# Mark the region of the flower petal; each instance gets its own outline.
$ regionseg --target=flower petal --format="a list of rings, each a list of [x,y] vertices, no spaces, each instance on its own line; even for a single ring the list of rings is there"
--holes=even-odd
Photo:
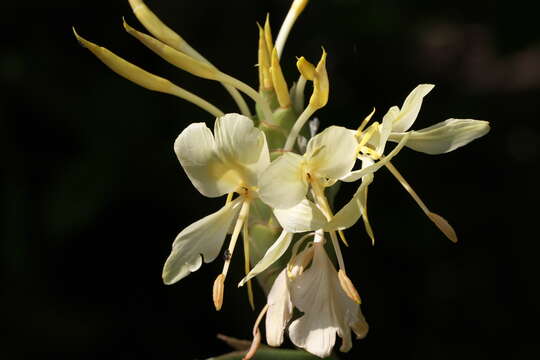
[[[400,141],[392,151],[386,156],[374,164],[356,171],[352,171],[340,179],[341,181],[348,182],[353,182],[370,173],[373,173],[390,161],[394,156],[396,156],[406,143],[411,133],[405,133],[405,134]]]
[[[290,297],[288,286],[287,269],[285,268],[277,277],[268,295],[268,310],[266,316],[266,336],[268,345],[273,346],[280,346],[283,342],[283,334],[288,322],[291,318],[293,309]]]
[[[337,179],[348,173],[352,168],[356,160],[356,148],[358,144],[355,136],[355,132],[340,126],[331,126],[312,138],[309,142],[306,151],[305,156],[308,166],[310,172],[315,172],[311,175],[317,175],[328,178]]]
[[[387,113],[383,119],[388,116],[392,118],[393,125],[392,130],[394,132],[405,132],[410,128],[416,119],[420,110],[424,98],[435,86],[431,84],[421,84],[411,91],[405,100],[401,109],[398,114],[394,111]]]
[[[325,357],[329,355],[335,343],[336,332],[343,340],[340,351],[348,351],[351,346],[351,336],[350,329],[352,325],[358,323],[361,315],[359,306],[350,299],[341,288],[336,271],[328,257],[322,243],[314,243],[314,249],[315,253],[311,267],[293,281],[290,287],[291,298],[294,305],[304,313],[301,317],[292,322],[289,328],[289,335],[293,343],[320,357]]]
[[[201,219],[190,225],[179,233],[173,243],[172,250],[164,265],[162,276],[165,284],[172,284],[180,280],[191,273],[199,269],[203,260],[207,263],[213,261],[218,255],[227,234],[227,230],[240,209],[242,203],[241,198],[238,198],[227,204],[216,212]]]
[[[410,132],[410,136],[406,144],[406,146],[420,152],[431,154],[440,154],[452,151],[488,133],[490,129],[489,122],[485,121],[469,119],[449,119],[421,130]],[[405,133],[392,133],[389,138],[390,141],[399,142]]]
[[[189,178],[198,191],[202,194],[208,197],[217,197],[233,191],[239,184],[239,175],[233,170],[228,168],[217,156],[215,150],[215,143],[211,132],[204,123],[193,123],[181,132],[174,144],[174,149],[178,159]]]
[[[238,285],[239,287],[244,285],[247,281],[256,276],[268,268],[284,254],[288,248],[292,240],[293,234],[283,230],[280,235],[272,245],[268,249],[262,258],[240,282]]]
[[[322,229],[327,222],[326,218],[319,208],[311,201],[305,198],[296,205],[287,209],[275,209],[274,214],[283,228],[284,229],[289,232],[294,233],[304,232]]]
[[[306,195],[308,188],[308,183],[304,176],[302,165],[303,157],[294,153],[287,152],[280,157],[273,161],[261,175],[259,179],[259,194],[262,200],[273,208],[289,208],[299,203]]]
[[[214,130],[216,145],[216,151],[223,160],[233,166],[245,167],[250,170],[245,174],[248,178],[243,180],[255,187],[258,174],[270,164],[270,158],[265,136],[263,132],[254,126],[253,121],[247,117],[239,114],[233,113],[224,115],[216,120]]]

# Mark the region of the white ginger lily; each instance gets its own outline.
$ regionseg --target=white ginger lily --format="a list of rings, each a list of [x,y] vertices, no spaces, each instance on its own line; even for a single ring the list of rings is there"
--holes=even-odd
[[[241,230],[244,230],[244,245],[247,246],[247,222],[251,200],[257,197],[257,180],[259,175],[270,163],[268,149],[264,133],[254,127],[252,120],[240,114],[228,114],[215,120],[214,134],[202,123],[195,123],[188,126],[176,139],[174,149],[183,168],[194,186],[206,197],[216,197],[229,194],[227,203],[218,211],[192,224],[179,233],[174,241],[171,252],[164,266],[163,279],[166,284],[174,283],[200,268],[203,260],[207,263],[213,261],[218,255],[233,220],[237,217],[227,254],[232,255],[237,240]],[[222,273],[217,277],[214,289],[214,300],[216,308],[220,309],[223,293],[223,284],[230,262],[230,256],[227,255]],[[238,193],[238,197],[231,201],[234,192]]]
[[[352,348],[351,330],[355,332],[357,338],[364,338],[368,331],[368,325],[360,310],[360,305],[352,301],[342,288],[342,277],[335,269],[327,255],[323,243],[322,232],[318,231],[312,247],[308,247],[291,261],[290,266],[282,271],[276,280],[268,296],[268,311],[266,321],[267,341],[270,346],[280,346],[283,340],[283,333],[292,316],[293,306],[305,313],[289,325],[289,337],[294,344],[319,357],[329,356],[336,341],[336,334],[343,339],[339,351],[346,352]],[[304,271],[311,259],[311,267]]]
[[[362,184],[350,202],[339,211],[334,218],[330,225],[340,229],[351,227],[362,215],[368,233],[374,242],[374,237],[367,216],[367,187],[373,180],[373,173],[381,167],[386,166],[412,196],[425,213],[446,236],[453,242],[457,242],[457,235],[448,222],[438,214],[431,212],[393,165],[390,160],[405,146],[417,151],[429,154],[440,154],[452,151],[486,134],[490,129],[488,121],[468,119],[449,119],[418,131],[408,131],[418,116],[424,97],[433,89],[434,85],[428,84],[420,84],[406,98],[401,108],[395,106],[391,107],[383,118],[382,124],[374,123],[364,131],[362,131],[374,112],[368,116],[357,131],[359,142],[358,157],[362,162],[362,169],[353,171],[339,180],[350,182],[362,179]],[[399,142],[397,146],[386,156],[383,155],[387,141]]]

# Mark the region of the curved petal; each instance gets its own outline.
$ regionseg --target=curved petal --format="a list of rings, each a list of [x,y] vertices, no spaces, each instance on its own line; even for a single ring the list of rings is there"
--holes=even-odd
[[[342,230],[346,229],[354,225],[360,218],[366,206],[365,202],[366,198],[364,189],[372,182],[374,177],[373,172],[365,176],[362,180],[362,182],[350,201],[337,212],[324,230]]]
[[[174,144],[174,150],[181,165],[193,184],[202,195],[209,197],[218,197],[234,190],[239,184],[239,176],[234,170],[227,168],[223,161],[219,159],[215,151],[215,143],[214,138],[211,132],[204,123],[193,123],[183,130],[177,138]]]
[[[319,208],[311,201],[305,198],[303,200],[293,207],[285,209],[275,209],[274,214],[283,228],[287,231],[293,233],[297,233],[311,231],[321,229],[325,226],[327,222],[326,218]]]
[[[354,131],[338,126],[331,126],[312,138],[308,143],[305,155],[308,171],[312,172],[316,175],[332,179],[337,179],[348,173],[354,166],[356,159],[356,148],[358,144]]]
[[[424,98],[435,86],[431,84],[421,84],[414,88],[405,100],[401,109],[398,113],[393,112],[392,114],[388,113],[384,116],[391,116],[393,121],[392,132],[405,132],[410,128],[416,119],[420,110]]]
[[[263,132],[254,126],[253,121],[247,117],[236,113],[232,113],[222,116],[216,120],[214,130],[216,145],[216,151],[225,161],[240,164],[249,168],[256,173],[263,170],[269,165],[270,161],[268,149],[265,136]],[[253,183],[249,185],[257,185]]]
[[[241,198],[237,198],[216,212],[201,219],[190,225],[178,234],[173,243],[172,250],[164,265],[162,276],[165,284],[172,284],[180,280],[191,273],[199,269],[203,260],[207,263],[213,261],[218,255],[227,234],[227,231],[232,221],[239,212],[241,203]]]
[[[406,146],[414,150],[432,155],[446,153],[454,150],[488,133],[490,129],[489,122],[485,121],[469,119],[449,119],[421,130],[410,132],[410,136],[406,144]],[[395,142],[400,141],[405,133],[392,133],[388,139]]]
[[[273,346],[280,346],[283,341],[283,334],[288,322],[291,318],[293,309],[288,286],[287,269],[285,268],[277,277],[268,295],[268,310],[266,316],[266,336],[268,345]]]
[[[264,202],[274,208],[288,208],[297,204],[305,197],[308,190],[308,183],[304,176],[302,163],[304,158],[297,154],[288,152],[272,162],[261,175],[259,179],[259,195]]]
[[[390,161],[393,157],[397,155],[401,149],[405,146],[410,135],[410,133],[405,133],[395,148],[386,156],[377,162],[365,168],[359,170],[353,171],[344,176],[339,180],[346,182],[353,182],[370,173],[373,173]]]
[[[280,235],[272,245],[268,249],[262,258],[240,282],[238,285],[239,287],[244,285],[247,281],[256,276],[265,270],[281,257],[285,252],[288,248],[292,240],[293,234],[283,230]]]

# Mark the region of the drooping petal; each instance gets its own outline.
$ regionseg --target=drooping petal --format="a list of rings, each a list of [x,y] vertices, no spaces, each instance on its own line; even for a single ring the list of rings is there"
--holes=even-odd
[[[233,113],[222,116],[216,120],[214,130],[216,145],[216,151],[227,161],[236,162],[246,166],[266,167],[270,162],[264,134],[262,131],[255,127],[253,121],[247,117],[236,113]],[[260,157],[266,153],[266,157]],[[258,164],[262,161],[264,163]]]
[[[189,178],[195,187],[204,195],[208,197],[217,197],[233,191],[237,188],[241,181],[240,176],[235,170],[227,166],[223,162],[217,155],[215,149],[215,142],[211,132],[204,123],[192,123],[179,135],[174,144],[174,149],[178,159]]]
[[[351,347],[351,328],[361,329],[359,323],[362,319],[359,306],[350,299],[341,288],[336,271],[328,257],[322,243],[314,243],[315,252],[313,262],[310,268],[292,282],[290,286],[291,298],[294,305],[304,313],[301,317],[292,322],[289,328],[289,336],[294,344],[320,357],[325,357],[329,355],[335,343],[336,333],[343,339],[340,351],[348,351]]]
[[[485,121],[469,119],[449,119],[444,121],[420,130],[410,132],[410,136],[406,144],[406,146],[420,152],[431,154],[440,154],[452,151],[488,133],[490,129],[489,122]],[[392,133],[389,138],[390,141],[399,142],[405,133]]]
[[[288,248],[292,240],[293,234],[284,230],[283,230],[280,235],[272,245],[268,249],[262,258],[240,282],[238,285],[239,287],[244,285],[247,281],[256,276],[268,268],[284,254]]]
[[[207,263],[213,261],[218,255],[225,239],[229,227],[232,221],[239,212],[242,198],[238,198],[227,204],[216,212],[201,219],[190,225],[179,233],[173,243],[172,250],[164,265],[162,276],[165,284],[172,284],[180,280],[191,273],[199,269],[203,260]]]
[[[288,152],[272,162],[261,175],[259,179],[259,195],[264,202],[274,208],[282,209],[291,207],[299,203],[306,195],[308,188],[308,184],[305,178],[302,165],[303,157],[297,154]]]
[[[370,166],[363,168],[359,170],[352,171],[340,179],[341,181],[348,182],[353,182],[370,173],[373,173],[390,161],[393,157],[397,155],[401,149],[405,146],[410,135],[410,133],[405,133],[405,134],[400,141],[392,151],[386,156],[382,159]]]
[[[307,166],[309,170],[320,176],[333,179],[337,179],[348,173],[352,168],[356,160],[356,148],[358,144],[355,136],[355,132],[340,126],[331,126],[312,138],[308,144],[305,155]]]
[[[277,277],[268,295],[268,310],[266,316],[266,336],[268,345],[273,346],[280,346],[283,342],[283,333],[288,323],[291,318],[293,309],[288,286],[287,269],[285,268]]]
[[[295,233],[311,231],[321,229],[324,227],[327,221],[324,215],[315,203],[305,198],[303,200],[293,207],[285,209],[275,209],[274,214],[283,228],[288,232]]]
[[[420,110],[424,98],[435,86],[431,84],[420,84],[407,96],[399,113],[393,111],[384,116],[391,116],[393,125],[392,132],[405,132],[410,128],[416,119]]]

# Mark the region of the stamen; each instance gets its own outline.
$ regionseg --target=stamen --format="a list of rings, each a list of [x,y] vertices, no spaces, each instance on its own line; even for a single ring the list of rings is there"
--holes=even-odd
[[[441,216],[435,213],[431,212],[417,194],[403,177],[393,165],[389,160],[385,165],[401,184],[412,197],[419,206],[428,217],[439,229],[449,240],[455,243],[458,241],[456,232],[448,222]]]
[[[308,105],[301,114],[296,121],[287,138],[284,147],[284,151],[291,151],[293,146],[300,131],[303,127],[307,120],[314,114],[317,109],[309,104]]]
[[[342,269],[341,268],[338,272],[338,277],[340,284],[342,288],[349,298],[353,300],[356,304],[361,304],[361,299],[358,293],[358,292],[350,279]]]
[[[249,201],[244,201],[234,228],[229,245],[228,250],[231,255],[234,253],[234,249],[239,235],[242,228],[244,222],[246,221],[249,214],[249,209],[250,205]],[[224,266],[222,272],[225,278],[226,277],[230,264],[230,258],[224,262]]]
[[[225,277],[224,274],[219,274],[216,278],[214,282],[213,289],[213,301],[216,309],[218,312],[221,308],[223,303],[224,287],[224,281]]]
[[[337,237],[334,231],[330,231],[330,235],[335,252],[338,263],[340,270],[346,271],[345,270],[345,266],[342,253],[340,247]]]

